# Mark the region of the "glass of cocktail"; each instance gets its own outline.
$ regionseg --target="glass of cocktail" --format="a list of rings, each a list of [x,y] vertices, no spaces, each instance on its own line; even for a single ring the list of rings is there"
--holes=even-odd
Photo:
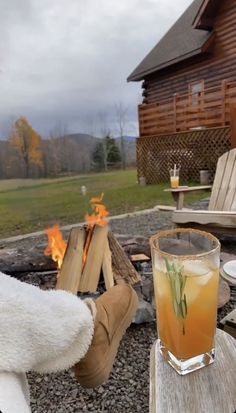
[[[218,286],[219,277],[220,243],[214,236],[207,232],[185,228],[177,228],[160,232],[150,238],[152,259],[155,298],[157,317],[157,328],[160,341],[160,349],[163,356],[179,374],[184,375],[212,363],[215,355],[214,338],[216,327]]]
[[[179,184],[179,169],[177,168],[175,168],[170,170],[170,182],[171,188],[176,189],[174,188],[178,188]]]

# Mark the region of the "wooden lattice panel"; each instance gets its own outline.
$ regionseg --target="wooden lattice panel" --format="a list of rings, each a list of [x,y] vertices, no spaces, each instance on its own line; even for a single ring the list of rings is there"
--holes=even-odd
[[[216,165],[218,158],[224,153],[229,150],[231,146],[230,135],[230,127],[221,127],[219,128],[205,129],[168,134],[142,137],[137,139],[137,159],[138,177],[145,177],[147,183],[154,183],[165,182],[169,180],[169,171],[174,164],[181,166],[180,174],[181,184],[192,181],[199,182],[199,171],[203,169],[208,169],[213,177],[215,173]]]

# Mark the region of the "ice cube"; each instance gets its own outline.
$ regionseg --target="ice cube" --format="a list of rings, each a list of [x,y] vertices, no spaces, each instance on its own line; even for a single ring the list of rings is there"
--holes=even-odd
[[[185,275],[189,277],[196,276],[200,276],[207,275],[209,272],[209,268],[205,263],[204,261],[200,260],[185,260],[184,262],[183,260],[184,274]]]
[[[197,284],[200,285],[206,285],[211,278],[213,274],[213,273],[214,272],[210,271],[205,275],[201,276],[196,279],[197,280]]]
[[[206,285],[211,278],[213,274],[211,269],[207,263],[201,260],[188,260],[184,262],[184,274],[189,277],[196,277],[195,280],[196,284],[201,285],[201,286]]]

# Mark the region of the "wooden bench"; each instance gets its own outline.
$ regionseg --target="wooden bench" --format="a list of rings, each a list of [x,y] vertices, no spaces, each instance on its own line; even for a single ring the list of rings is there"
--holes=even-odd
[[[215,346],[216,348],[216,358],[214,363],[208,366],[184,376],[179,376],[173,368],[168,363],[164,361],[159,349],[159,339],[155,342],[151,350],[150,359],[150,394],[149,413],[234,413],[236,410],[236,340],[224,331],[217,329]]]
[[[218,235],[235,234],[236,224],[236,148],[234,148],[222,155],[218,160],[209,203],[207,210],[194,210],[184,211],[180,209],[183,203],[184,190],[179,196],[179,206],[172,212],[172,222],[181,227],[202,228]],[[192,187],[196,190],[200,187]]]

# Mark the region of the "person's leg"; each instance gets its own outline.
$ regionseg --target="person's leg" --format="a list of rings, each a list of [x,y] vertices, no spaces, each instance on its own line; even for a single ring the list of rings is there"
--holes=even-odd
[[[83,387],[92,388],[102,384],[107,380],[111,371],[117,352],[120,341],[126,330],[131,323],[137,309],[138,299],[137,295],[131,286],[124,284],[120,284],[110,289],[94,301],[87,302],[91,307],[91,312],[93,313],[95,321],[95,326],[93,340],[85,356],[73,369],[79,382]]]
[[[60,290],[43,291],[37,287],[19,281],[0,272],[0,371],[23,373],[31,370],[43,373],[55,372],[70,368],[86,354],[91,343],[94,330],[94,321],[90,310],[86,304],[73,294]]]
[[[48,373],[68,369],[75,365],[75,370],[79,383],[85,387],[94,387],[107,380],[115,358],[120,340],[131,322],[137,308],[137,295],[131,287],[125,284],[113,287],[93,302],[84,302],[74,295],[65,291],[59,290],[44,291],[34,286],[19,281],[0,272],[0,374],[4,372],[13,373],[25,373],[30,370],[42,373]],[[24,396],[24,392],[22,389],[22,401]]]

